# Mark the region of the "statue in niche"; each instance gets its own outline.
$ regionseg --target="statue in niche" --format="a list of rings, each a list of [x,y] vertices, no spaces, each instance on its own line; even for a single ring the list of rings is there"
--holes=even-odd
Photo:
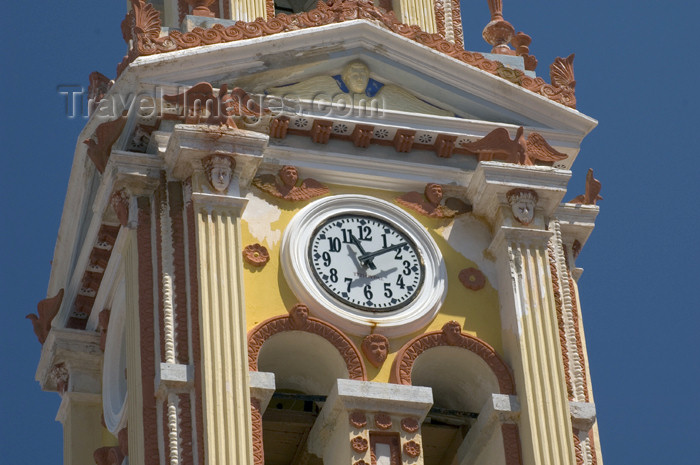
[[[229,156],[219,155],[210,155],[202,161],[208,181],[213,188],[220,193],[224,193],[227,191],[230,184],[235,166],[235,160]]]
[[[450,197],[445,200],[444,205],[441,205],[443,198],[443,189],[442,185],[434,183],[428,183],[425,188],[423,194],[413,191],[396,198],[396,202],[431,218],[451,218],[457,215],[472,211],[472,206],[467,204],[458,198]]]
[[[528,189],[517,188],[511,190],[506,193],[506,197],[515,218],[523,225],[528,225],[534,220],[535,209],[538,199],[537,193],[535,191]]]
[[[357,60],[347,64],[340,75],[330,76],[316,76],[291,85],[268,88],[265,93],[289,99],[309,100],[315,102],[322,102],[325,107],[330,101],[370,111],[394,110],[412,113],[419,113],[443,116],[455,116],[452,112],[439,108],[424,101],[402,88],[393,84],[384,84],[370,78],[370,70],[364,62]]]
[[[363,352],[368,361],[377,368],[381,367],[388,355],[389,346],[389,342],[386,336],[379,334],[370,334],[363,339],[361,346]]]
[[[329,193],[329,188],[314,179],[308,178],[304,180],[297,186],[299,179],[298,171],[295,166],[286,165],[280,169],[277,176],[270,174],[265,174],[257,176],[252,181],[253,185],[275,197],[293,201],[305,200],[321,196]]]

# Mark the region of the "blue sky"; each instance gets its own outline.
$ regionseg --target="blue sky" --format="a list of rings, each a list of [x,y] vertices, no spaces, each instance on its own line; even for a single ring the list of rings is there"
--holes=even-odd
[[[700,7],[694,2],[643,0],[638,1],[504,0],[505,18],[534,39],[530,50],[539,60],[538,74],[548,77],[548,66],[554,58],[576,52],[575,69],[579,110],[599,120],[599,126],[584,140],[569,187],[571,197],[583,191],[585,173],[590,166],[603,184],[601,210],[594,233],[576,262],[586,270],[579,283],[604,459],[607,464],[696,464],[692,446],[700,430],[700,365],[695,358],[700,352],[696,342],[700,321],[697,299],[700,226],[700,172],[696,139],[699,65],[694,20],[700,16]],[[119,32],[126,1],[101,2],[79,0],[63,3],[35,0],[30,8],[23,2],[6,2],[2,37],[0,87],[6,93],[2,108],[2,143],[0,257],[0,287],[6,319],[0,329],[0,347],[5,381],[0,386],[0,462],[8,464],[59,464],[62,460],[61,424],[53,421],[60,401],[58,394],[41,392],[33,377],[41,349],[24,315],[36,311],[36,303],[45,297],[53,251],[77,137],[86,120],[66,116],[65,99],[57,90],[60,85],[87,86],[89,73],[95,70],[114,78],[116,65],[127,50]],[[485,0],[462,2],[467,50],[487,51],[480,34],[489,17]]]

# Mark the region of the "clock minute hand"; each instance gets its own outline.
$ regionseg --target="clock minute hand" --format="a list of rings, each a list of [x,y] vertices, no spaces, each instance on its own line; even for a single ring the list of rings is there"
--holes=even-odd
[[[380,255],[385,253],[391,251],[401,248],[407,245],[406,241],[398,244],[384,248],[374,252],[368,253],[364,253],[358,258],[361,263]]]
[[[362,255],[358,258],[359,261],[362,266],[365,262],[368,267],[373,270],[377,268],[376,267],[372,261],[366,259],[362,259],[363,256],[367,255],[364,249],[357,238],[355,238],[351,233],[350,236],[350,240],[359,250]]]

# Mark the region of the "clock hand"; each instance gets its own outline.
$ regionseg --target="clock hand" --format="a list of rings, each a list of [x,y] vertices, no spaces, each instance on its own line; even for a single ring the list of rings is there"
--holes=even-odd
[[[359,258],[360,263],[364,266],[363,263],[367,263],[365,264],[370,267],[369,268],[373,270],[377,268],[376,267],[372,261],[373,260],[363,259],[362,257],[367,254],[357,238],[355,238],[351,233],[350,236],[350,241],[356,245],[362,255]]]
[[[406,241],[398,244],[384,248],[374,252],[368,253],[363,253],[359,258],[360,262],[364,262],[384,253],[395,250],[407,245]]]

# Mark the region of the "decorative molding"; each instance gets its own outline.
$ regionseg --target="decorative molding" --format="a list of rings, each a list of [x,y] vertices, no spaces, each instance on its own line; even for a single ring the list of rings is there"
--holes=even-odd
[[[461,43],[451,43],[439,33],[426,33],[417,26],[400,23],[394,14],[374,5],[371,0],[330,0],[326,3],[320,1],[317,8],[303,13],[256,19],[251,22],[237,21],[234,25],[226,27],[218,23],[209,29],[195,28],[190,32],[171,31],[168,35],[160,37],[161,24],[157,10],[143,0],[131,0],[132,8],[122,22],[122,32],[125,42],[130,45],[127,54],[117,68],[117,73],[121,74],[137,57],[192,48],[199,46],[231,42],[359,19],[382,23],[390,31],[492,74],[502,77],[505,66],[499,62],[486,59],[482,54],[465,51]],[[518,70],[509,70],[509,81],[530,91],[544,96],[558,103],[574,108],[576,104],[573,75],[573,55],[566,59],[557,58],[552,66],[553,84],[548,84],[541,78],[533,78]],[[460,17],[457,9],[452,17]]]
[[[420,428],[420,424],[416,418],[412,417],[406,417],[401,420],[401,426],[402,430],[408,433],[412,434],[417,432]]]
[[[253,454],[253,465],[264,465],[264,453],[263,430],[263,425],[260,401],[261,400],[251,397],[251,408],[252,430]]]
[[[332,344],[338,351],[344,360],[348,371],[349,379],[356,380],[366,380],[365,368],[359,352],[351,340],[335,327],[316,318],[308,317],[308,309],[303,304],[298,304],[290,310],[290,315],[273,317],[259,324],[248,332],[248,354],[249,370],[258,371],[258,357],[263,344],[270,338],[279,333],[289,331],[305,331],[322,337]]]
[[[513,423],[503,423],[501,426],[501,431],[503,439],[505,458],[506,458],[505,465],[522,465],[522,455],[520,442],[519,429],[518,425]]]
[[[376,427],[381,430],[389,430],[392,426],[392,420],[389,414],[383,412],[379,412],[374,415],[374,422]]]
[[[39,342],[43,345],[51,328],[51,322],[57,314],[60,308],[64,294],[64,289],[60,289],[58,293],[54,297],[41,300],[37,305],[37,314],[29,314],[25,317],[31,320],[34,332]]]
[[[393,382],[406,385],[412,385],[411,372],[416,359],[425,351],[435,347],[446,346],[455,346],[471,351],[485,361],[498,380],[500,394],[515,394],[515,384],[510,369],[490,345],[477,338],[461,332],[461,327],[457,322],[452,321],[445,324],[441,330],[427,333],[417,337],[408,342],[397,352],[391,376]]]
[[[459,272],[458,277],[459,281],[463,284],[465,288],[470,289],[476,291],[480,290],[484,287],[486,282],[486,278],[484,274],[479,270],[475,268],[471,267],[469,268],[463,269]]]
[[[361,347],[365,356],[370,363],[377,368],[380,368],[387,359],[389,348],[389,341],[387,337],[381,334],[375,334],[377,333],[365,336],[362,341]]]
[[[270,257],[267,248],[260,244],[256,243],[245,247],[242,253],[244,261],[248,264],[254,267],[263,267],[270,259]]]
[[[424,193],[420,193],[414,191],[404,194],[396,199],[396,202],[425,216],[433,218],[449,218],[472,211],[472,207],[461,200],[454,197],[443,198],[443,186],[435,183],[429,183],[425,186]],[[440,205],[444,201],[444,205]]]
[[[363,453],[367,451],[369,446],[368,445],[368,440],[360,436],[357,436],[351,439],[351,448],[357,453]]]
[[[412,458],[418,458],[421,454],[421,448],[420,444],[413,440],[411,440],[404,443],[403,448],[403,452],[407,455]]]
[[[270,174],[259,175],[253,178],[252,184],[259,189],[274,197],[290,201],[299,201],[306,200],[328,194],[330,191],[328,187],[311,178],[307,178],[298,185],[299,177],[297,168],[293,166],[288,165],[282,167],[279,171],[277,176]]]

